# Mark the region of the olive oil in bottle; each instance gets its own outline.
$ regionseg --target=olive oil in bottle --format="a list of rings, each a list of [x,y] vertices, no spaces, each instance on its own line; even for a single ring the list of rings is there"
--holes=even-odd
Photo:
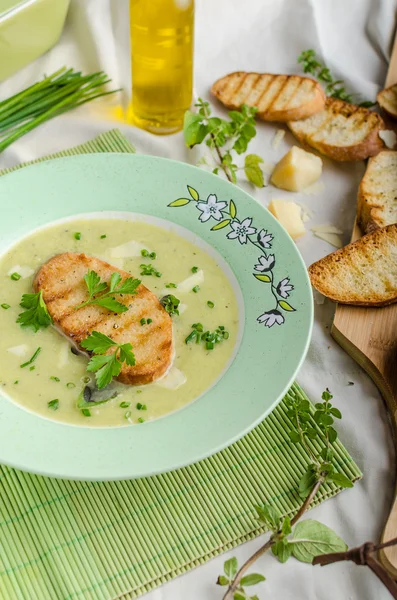
[[[166,134],[176,132],[182,128],[184,111],[189,108],[192,99],[194,12],[194,0],[130,0],[130,21],[132,64],[132,120],[137,126],[157,134]]]

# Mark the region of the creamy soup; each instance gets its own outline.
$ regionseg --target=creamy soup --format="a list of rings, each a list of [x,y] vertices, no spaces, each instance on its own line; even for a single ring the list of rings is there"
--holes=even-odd
[[[182,407],[198,397],[216,381],[230,362],[236,345],[238,333],[238,305],[230,281],[215,259],[202,249],[173,232],[144,222],[111,218],[95,218],[70,220],[39,230],[12,247],[0,260],[1,289],[0,294],[0,385],[4,393],[25,408],[48,418],[68,423],[89,426],[118,426],[145,422],[165,415]],[[116,397],[85,412],[77,408],[77,399],[87,383],[92,386],[95,380],[94,374],[87,372],[88,356],[73,354],[71,343],[52,326],[35,332],[30,328],[24,328],[15,322],[22,310],[19,304],[24,293],[31,293],[34,274],[43,263],[53,256],[67,251],[84,253],[102,259],[142,280],[143,284],[160,298],[171,293],[180,300],[179,315],[172,316],[175,355],[172,365],[164,377],[156,382],[140,387],[111,382],[112,390],[118,391]],[[205,331],[215,331],[220,325],[227,334],[208,351],[205,341],[185,343],[194,323],[201,323]],[[160,275],[141,275],[141,264],[151,264]],[[20,367],[31,359],[38,348],[42,348],[30,364]]]

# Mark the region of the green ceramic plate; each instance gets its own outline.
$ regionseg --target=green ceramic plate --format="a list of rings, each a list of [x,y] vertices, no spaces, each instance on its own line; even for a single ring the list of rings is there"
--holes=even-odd
[[[242,190],[218,177],[191,166],[159,158],[110,153],[58,159],[31,166],[0,178],[0,196],[3,206],[0,228],[0,252],[34,229],[59,219],[90,212],[115,211],[138,213],[164,220],[164,227],[180,226],[205,242],[226,261],[234,275],[234,284],[241,289],[241,340],[233,361],[221,379],[203,396],[175,413],[141,426],[101,429],[59,424],[29,413],[4,397],[0,397],[0,462],[28,471],[65,478],[103,480],[140,477],[180,467],[215,453],[247,433],[276,406],[290,386],[306,354],[312,326],[312,294],[305,266],[293,241],[270,213]]]

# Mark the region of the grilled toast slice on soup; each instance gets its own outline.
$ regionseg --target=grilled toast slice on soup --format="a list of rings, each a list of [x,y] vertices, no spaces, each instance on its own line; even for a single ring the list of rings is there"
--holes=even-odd
[[[376,155],[385,148],[383,141],[379,136],[380,131],[386,129],[383,119],[376,113],[367,109],[338,99],[328,98],[323,110],[308,118],[303,120],[289,122],[288,126],[297,139],[302,143],[314,148],[328,157],[337,161],[353,161],[362,160]]]
[[[53,257],[41,267],[35,277],[33,285],[36,292],[42,291],[44,301],[55,325],[81,349],[81,342],[95,330],[111,337],[117,344],[131,343],[136,361],[135,366],[129,366],[123,363],[120,374],[116,379],[122,383],[132,385],[143,385],[154,381],[161,377],[171,365],[173,354],[172,321],[170,316],[153,293],[141,283],[134,294],[117,294],[116,299],[129,308],[126,312],[116,314],[100,306],[90,305],[78,309],[74,308],[89,299],[84,277],[90,269],[95,271],[103,281],[109,282],[111,275],[116,272],[120,274],[123,281],[132,276],[127,272],[119,269],[100,259],[83,254],[66,252]],[[153,323],[143,326],[139,323],[142,318],[151,318]]]
[[[284,75],[235,72],[222,77],[213,84],[211,90],[212,94],[228,108],[236,110],[244,104],[258,108],[258,117],[263,120],[284,122],[306,118],[323,109],[325,105],[326,96],[319,83],[309,78],[293,75]]]

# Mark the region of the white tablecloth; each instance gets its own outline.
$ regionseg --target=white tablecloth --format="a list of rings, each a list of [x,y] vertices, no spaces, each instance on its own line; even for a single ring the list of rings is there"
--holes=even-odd
[[[397,0],[246,0],[197,0],[195,71],[195,93],[206,98],[211,83],[218,77],[237,69],[278,72],[300,72],[296,59],[301,50],[313,47],[322,55],[328,66],[353,89],[372,99],[384,81],[396,22]],[[334,307],[329,301],[316,306],[312,344],[298,380],[312,399],[316,400],[327,385],[345,416],[339,427],[340,437],[363,470],[365,478],[359,484],[311,512],[310,516],[332,526],[351,546],[379,539],[393,494],[394,468],[391,440],[382,400],[372,381],[335,343],[329,333]],[[86,72],[103,69],[111,76],[115,85],[129,89],[129,47],[128,0],[73,0],[66,27],[59,44],[48,53],[0,86],[0,99],[9,96],[63,65],[77,67]],[[254,569],[267,575],[267,581],[256,589],[259,597],[284,600],[385,599],[389,596],[369,570],[345,563],[322,569],[290,560],[287,565],[281,565],[270,555],[265,555]],[[76,145],[116,125],[86,110],[65,115],[47,123],[15,143],[0,156],[0,169]],[[314,215],[309,225],[331,223],[344,230],[344,241],[348,241],[354,217],[358,182],[364,170],[364,164],[338,164],[325,160],[324,191],[315,195],[298,194],[296,199],[310,207]],[[223,556],[147,595],[147,600],[220,600],[223,590],[213,585],[227,557]],[[181,134],[159,138],[126,125],[117,125],[140,152],[197,163],[197,153],[185,149]],[[260,124],[252,147],[269,162],[274,162],[291,144],[292,138],[289,133],[277,151],[272,148],[271,141],[276,127]],[[307,265],[332,251],[332,247],[309,232],[297,243]],[[286,197],[287,193],[270,187],[252,192],[258,201],[266,205],[272,197]],[[261,544],[257,540],[242,546],[233,553],[241,563]]]

